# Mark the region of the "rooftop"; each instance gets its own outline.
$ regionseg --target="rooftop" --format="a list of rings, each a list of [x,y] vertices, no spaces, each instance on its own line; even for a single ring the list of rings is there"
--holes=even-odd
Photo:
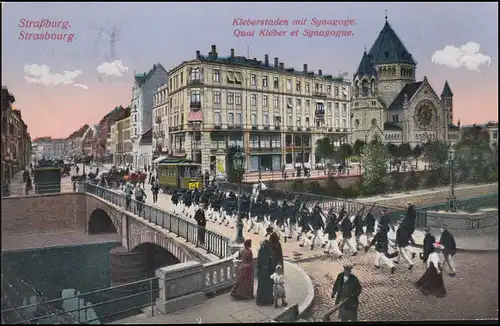
[[[403,63],[415,65],[416,63],[411,55],[388,22],[387,17],[383,28],[380,32],[379,35],[372,46],[369,52],[372,58],[374,64]]]

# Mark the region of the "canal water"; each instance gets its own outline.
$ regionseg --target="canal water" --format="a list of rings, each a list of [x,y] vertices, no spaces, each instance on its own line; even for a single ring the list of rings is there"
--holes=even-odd
[[[66,299],[55,303],[51,303],[48,309],[45,304],[37,311],[33,308],[23,310],[22,318],[32,318],[37,315],[42,316],[48,315],[47,310],[54,308],[61,311],[70,311],[107,301],[131,294],[121,292],[111,291],[86,295],[74,299],[74,296],[93,291],[110,287],[110,256],[109,251],[114,247],[121,246],[119,242],[46,248],[2,253],[2,283],[7,282],[14,286],[8,286],[12,289],[8,294],[9,300],[14,307],[36,303],[41,293],[45,300]],[[127,307],[134,307],[139,303],[146,303],[150,296],[146,295],[123,301],[86,308],[79,312],[72,312],[74,319],[81,322],[94,323],[108,322],[141,312],[137,310],[119,316],[111,317],[106,316],[123,310]],[[37,323],[54,323],[54,320],[41,320]]]

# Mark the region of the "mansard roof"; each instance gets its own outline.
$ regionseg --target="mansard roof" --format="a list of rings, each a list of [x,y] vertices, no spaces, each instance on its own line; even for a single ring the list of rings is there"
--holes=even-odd
[[[411,55],[390,25],[386,20],[385,24],[371,48],[369,52],[372,58],[374,64],[404,63],[415,65],[416,63]]]
[[[441,97],[453,97],[453,94],[449,85],[446,79],[445,84],[443,90],[441,94]]]
[[[365,51],[358,67],[354,79],[358,76],[375,76],[376,72],[373,66],[372,59],[370,55]]]

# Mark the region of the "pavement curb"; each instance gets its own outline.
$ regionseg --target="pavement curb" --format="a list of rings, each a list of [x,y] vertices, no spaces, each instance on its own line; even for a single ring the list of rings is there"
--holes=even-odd
[[[297,264],[288,261],[284,261],[284,263],[287,267],[285,268],[292,268],[294,269],[301,274],[305,282],[306,282],[307,294],[306,298],[301,302],[299,304],[299,316],[304,314],[312,307],[315,296],[314,286],[312,281],[308,274]]]

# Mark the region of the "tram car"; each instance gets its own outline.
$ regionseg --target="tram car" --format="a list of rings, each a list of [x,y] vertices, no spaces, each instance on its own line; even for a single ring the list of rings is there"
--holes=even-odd
[[[201,164],[193,163],[184,159],[171,160],[165,159],[157,164],[157,173],[159,181],[159,185],[162,190],[166,192],[172,189],[201,189],[203,185],[203,179],[201,171]]]

